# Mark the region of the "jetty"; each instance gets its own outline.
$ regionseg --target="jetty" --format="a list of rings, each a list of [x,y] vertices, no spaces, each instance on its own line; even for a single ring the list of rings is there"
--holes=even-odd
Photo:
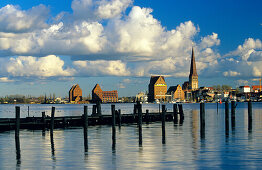
[[[30,117],[20,118],[20,107],[16,107],[16,118],[0,118],[0,131],[4,131],[15,130],[18,125],[20,129],[41,130],[59,128],[76,127],[80,127],[84,126],[85,122],[90,126],[101,125],[112,125],[112,115],[103,115],[101,112],[101,104],[96,104],[98,105],[93,105],[92,114],[86,117],[85,118],[85,113],[87,116],[87,106],[84,106],[83,112],[83,116],[63,116],[55,117],[55,107],[52,107],[51,117],[44,114],[46,113],[42,111],[42,117]],[[142,122],[147,123],[153,122],[162,121],[162,112],[155,112],[149,113],[149,109],[144,113],[142,113],[142,109],[138,109],[143,106],[139,103],[134,105],[134,112],[129,114],[121,114],[121,110],[114,110],[115,119],[115,123],[121,126],[121,124],[129,124],[136,123],[140,122],[142,125]],[[174,104],[174,112],[167,112],[164,109],[165,115],[165,121],[178,121],[178,116],[180,112],[181,118],[184,119],[183,112],[182,104],[180,105]],[[182,123],[182,121],[179,122]]]

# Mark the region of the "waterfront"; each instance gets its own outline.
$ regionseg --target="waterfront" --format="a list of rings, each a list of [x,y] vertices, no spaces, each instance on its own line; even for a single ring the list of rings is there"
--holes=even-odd
[[[139,169],[143,168],[158,169],[172,169],[176,168],[187,169],[204,169],[208,168],[223,169],[227,168],[252,169],[259,169],[262,165],[262,103],[253,103],[253,123],[252,130],[248,131],[247,111],[247,103],[238,103],[236,110],[236,123],[235,130],[230,126],[228,136],[225,132],[224,104],[220,105],[217,113],[216,103],[208,103],[206,106],[206,128],[205,138],[200,138],[199,113],[199,104],[184,104],[184,109],[185,119],[183,125],[174,125],[173,122],[166,122],[166,142],[162,145],[161,122],[147,124],[143,124],[143,144],[139,147],[138,140],[138,130],[137,125],[133,124],[123,125],[120,129],[116,127],[116,147],[112,149],[111,134],[111,126],[89,126],[88,131],[88,151],[85,153],[83,132],[83,128],[55,129],[52,141],[48,130],[44,135],[41,131],[20,130],[20,154],[21,158],[17,159],[15,143],[15,135],[14,131],[4,132],[0,133],[0,169],[12,169],[16,168],[27,169],[63,169],[67,168],[71,169],[75,168],[82,169],[86,168],[95,169]],[[83,114],[83,105],[54,105],[56,108],[56,116],[75,115],[79,115]],[[30,105],[30,116],[40,116],[41,111],[46,111],[48,115],[51,110],[51,105]],[[0,105],[0,117],[14,117],[14,105]],[[124,113],[131,113],[133,108],[133,104],[116,104],[116,109],[122,109]],[[143,105],[143,113],[147,108],[151,111],[158,111],[159,105],[149,104]],[[110,114],[110,104],[102,104],[102,114]],[[27,105],[21,105],[21,118],[27,115]],[[167,109],[172,111],[172,105],[167,103]],[[91,105],[89,105],[89,116],[91,113]]]

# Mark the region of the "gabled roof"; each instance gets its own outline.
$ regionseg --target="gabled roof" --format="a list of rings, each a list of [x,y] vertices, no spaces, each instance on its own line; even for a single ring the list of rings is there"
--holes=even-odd
[[[151,76],[150,83],[151,84],[155,84],[160,78],[161,77],[165,82],[165,80],[164,76]]]
[[[95,91],[93,90],[98,89],[102,91],[102,90],[99,84],[96,84],[92,91]]]

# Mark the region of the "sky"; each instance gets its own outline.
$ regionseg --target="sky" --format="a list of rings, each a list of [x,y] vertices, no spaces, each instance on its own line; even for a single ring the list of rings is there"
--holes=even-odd
[[[141,91],[146,93],[151,75],[165,75],[167,86],[181,85],[188,80],[191,52],[193,47],[195,52],[196,62],[199,79],[199,86],[208,86],[227,84],[234,88],[241,85],[250,85],[259,84],[258,80],[262,75],[262,14],[260,10],[262,1],[258,0],[240,0],[236,1],[220,0],[201,0],[197,1],[191,0],[180,1],[176,0],[80,0],[28,0],[24,1],[6,0],[0,0],[0,96],[18,94],[36,96],[55,93],[57,96],[66,97],[71,86],[78,83],[82,89],[84,97],[88,96],[97,82],[101,85],[102,90],[118,90],[119,96],[134,96]]]

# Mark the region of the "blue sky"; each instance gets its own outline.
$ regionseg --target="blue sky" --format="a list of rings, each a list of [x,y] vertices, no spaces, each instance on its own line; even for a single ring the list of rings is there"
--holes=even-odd
[[[119,96],[133,96],[140,91],[146,91],[151,75],[165,75],[168,86],[180,84],[188,80],[189,68],[192,44],[195,50],[200,86],[210,86],[218,84],[228,84],[233,86],[258,84],[258,80],[262,73],[262,33],[262,15],[260,11],[262,2],[258,0],[244,1],[246,0],[232,1],[219,0],[214,1],[204,0],[197,1],[189,0],[181,1],[167,0],[163,1],[151,0],[135,1],[129,0],[55,0],[29,0],[25,1],[4,0],[0,2],[0,84],[0,96],[11,94],[20,94],[37,96],[45,94],[54,93],[58,96],[67,96],[68,91],[73,84],[78,83],[83,90],[84,97],[89,94],[96,83],[100,84],[103,90],[119,90]]]

